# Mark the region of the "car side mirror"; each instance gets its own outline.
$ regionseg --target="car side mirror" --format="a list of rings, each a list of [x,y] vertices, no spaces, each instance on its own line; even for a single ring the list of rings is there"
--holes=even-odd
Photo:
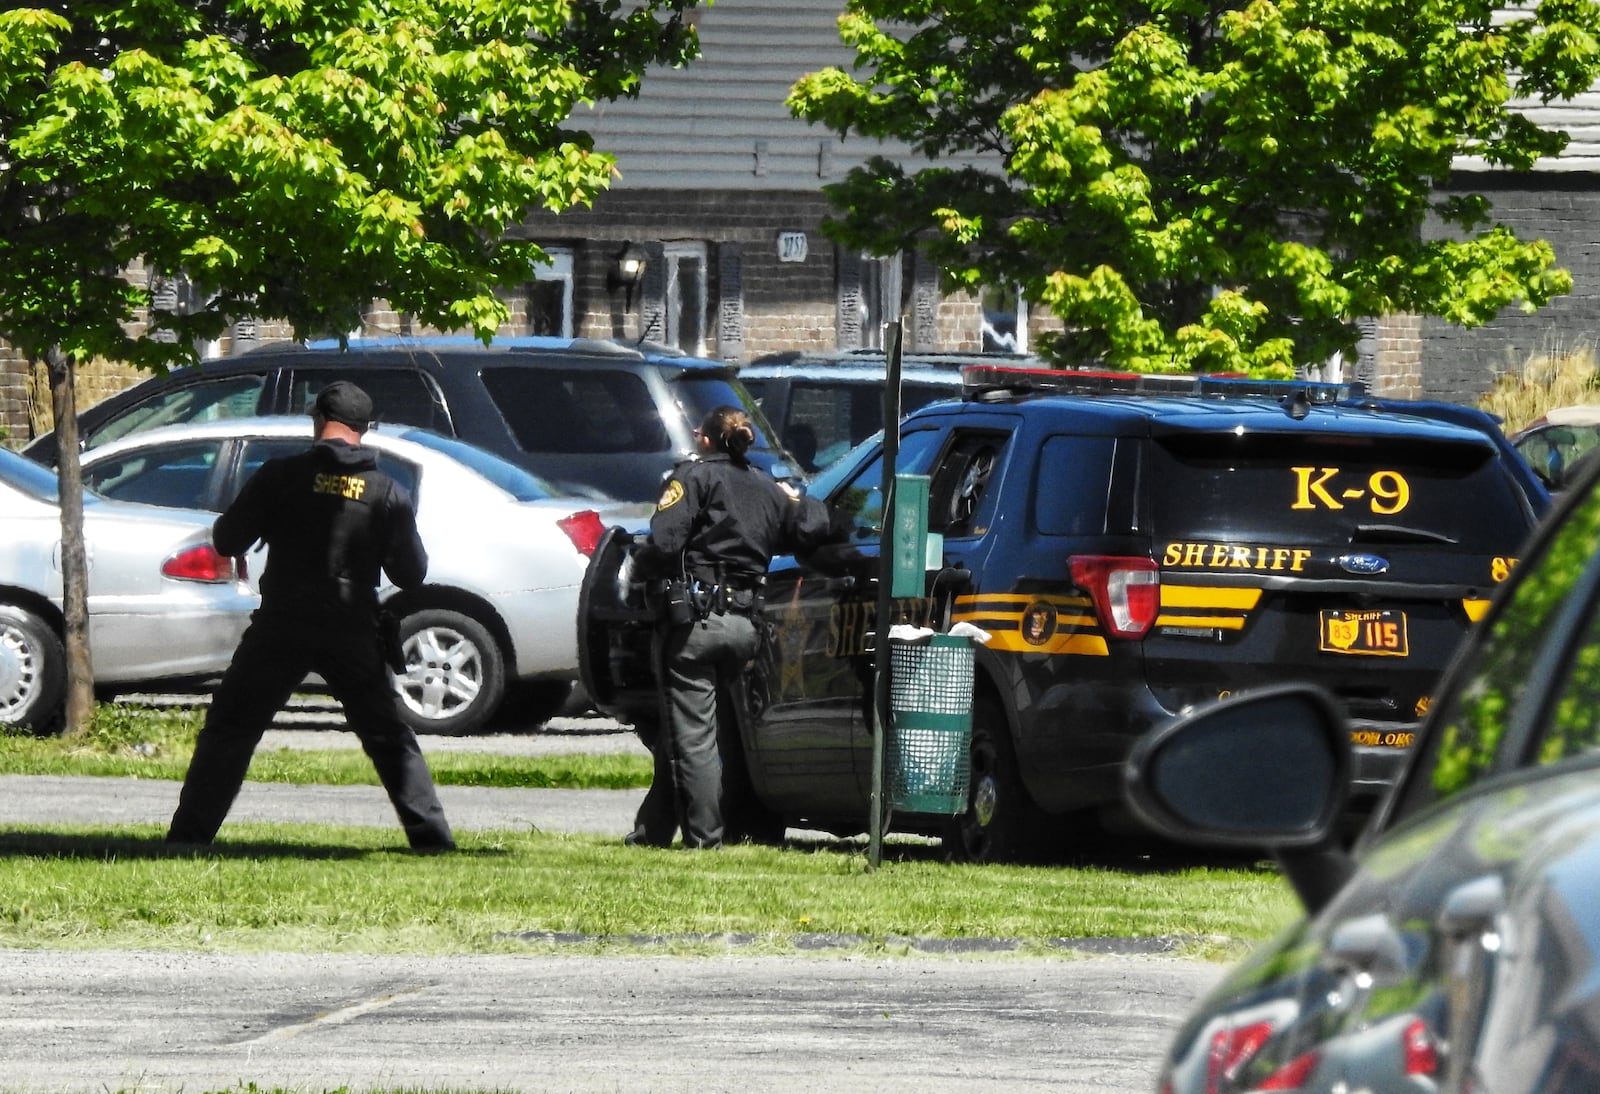
[[[1190,843],[1283,850],[1324,845],[1335,828],[1346,800],[1351,762],[1347,728],[1342,713],[1325,691],[1298,684],[1261,689],[1212,703],[1147,733],[1136,745],[1124,769],[1128,803],[1143,820],[1163,836]]]

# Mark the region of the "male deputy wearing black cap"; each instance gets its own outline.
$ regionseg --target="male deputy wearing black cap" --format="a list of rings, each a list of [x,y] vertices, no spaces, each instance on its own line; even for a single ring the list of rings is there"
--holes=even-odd
[[[371,398],[355,384],[339,380],[320,391],[312,412],[315,442],[303,453],[269,460],[250,479],[213,527],[213,544],[223,555],[239,555],[260,539],[270,548],[261,583],[262,600],[210,705],[167,836],[171,843],[210,844],[240,789],[255,748],[272,718],[310,671],[318,674],[342,705],[348,723],[375,766],[413,849],[427,853],[454,849],[453,837],[414,734],[400,717],[378,629],[376,589],[381,571],[401,590],[422,585],[428,562],[407,491],[376,467],[376,452],[359,444],[372,416]]]

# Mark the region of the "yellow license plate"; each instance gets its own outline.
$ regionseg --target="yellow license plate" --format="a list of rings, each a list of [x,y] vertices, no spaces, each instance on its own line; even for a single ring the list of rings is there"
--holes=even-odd
[[[1405,612],[1392,610],[1349,610],[1323,609],[1320,614],[1320,649],[1324,652],[1354,655],[1403,657],[1409,655]]]

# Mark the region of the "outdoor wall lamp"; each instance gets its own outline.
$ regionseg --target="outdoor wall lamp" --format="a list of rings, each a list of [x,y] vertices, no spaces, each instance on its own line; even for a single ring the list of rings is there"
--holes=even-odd
[[[620,289],[625,291],[625,307],[631,309],[633,294],[643,276],[646,265],[646,256],[643,250],[629,241],[616,253],[607,272],[607,290],[614,293]]]

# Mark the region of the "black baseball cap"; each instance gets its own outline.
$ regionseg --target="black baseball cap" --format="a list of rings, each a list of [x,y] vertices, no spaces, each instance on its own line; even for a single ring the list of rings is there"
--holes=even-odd
[[[373,403],[369,395],[353,382],[341,380],[330,383],[318,393],[314,406],[314,413],[326,420],[337,422],[359,431],[365,431],[372,421]]]

